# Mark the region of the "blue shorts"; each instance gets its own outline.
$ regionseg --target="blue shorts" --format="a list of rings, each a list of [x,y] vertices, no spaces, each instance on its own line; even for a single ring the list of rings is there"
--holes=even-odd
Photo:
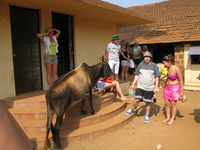
[[[153,91],[146,91],[142,89],[138,88],[136,90],[135,99],[139,99],[145,101],[143,102],[151,103],[152,101],[152,100],[154,93]]]
[[[98,81],[97,86],[98,89],[104,89],[106,82],[102,81]]]

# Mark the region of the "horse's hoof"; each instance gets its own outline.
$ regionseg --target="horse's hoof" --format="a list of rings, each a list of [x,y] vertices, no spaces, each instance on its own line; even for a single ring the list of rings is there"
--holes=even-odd
[[[47,145],[43,147],[43,150],[48,150],[50,147]]]
[[[63,149],[63,146],[60,144],[55,146],[59,149]]]
[[[82,114],[85,115],[87,114],[87,111],[82,111]]]
[[[95,113],[95,111],[92,111],[91,114],[94,115]]]

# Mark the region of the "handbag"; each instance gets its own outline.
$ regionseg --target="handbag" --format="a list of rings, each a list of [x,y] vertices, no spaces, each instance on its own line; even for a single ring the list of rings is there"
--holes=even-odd
[[[113,81],[114,80],[110,77],[106,77],[108,78],[103,78],[98,81],[108,82],[106,83],[112,83]]]
[[[132,58],[131,60],[130,58],[129,62],[129,66],[130,68],[134,68],[135,66]]]

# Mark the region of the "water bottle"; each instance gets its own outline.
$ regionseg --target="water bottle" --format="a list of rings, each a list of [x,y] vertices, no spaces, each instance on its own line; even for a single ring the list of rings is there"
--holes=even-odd
[[[130,100],[134,100],[134,92],[133,88],[130,88],[129,90]]]

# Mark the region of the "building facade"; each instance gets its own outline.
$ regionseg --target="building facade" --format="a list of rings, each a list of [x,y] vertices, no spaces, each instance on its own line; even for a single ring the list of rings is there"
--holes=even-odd
[[[58,39],[59,45],[59,51],[58,55],[59,59],[59,76],[75,68],[83,62],[84,62],[90,65],[97,63],[100,56],[104,55],[106,45],[111,41],[111,36],[116,33],[116,28],[118,27],[142,24],[151,23],[155,21],[155,19],[149,16],[145,15],[99,0],[67,0],[63,1],[43,0],[36,0],[29,2],[25,0],[19,0],[15,1],[11,0],[1,0],[0,3],[0,49],[1,53],[0,58],[0,78],[1,82],[0,87],[0,99],[14,96],[21,93],[37,90],[46,90],[49,88],[46,80],[46,70],[43,61],[43,57],[44,49],[43,44],[36,36],[37,33],[45,32],[46,27],[52,26],[61,30],[61,34]]]
[[[154,58],[154,62],[158,63],[162,63],[162,59],[165,55],[170,54],[174,55],[175,59],[175,64],[182,70],[184,78],[184,88],[193,90],[196,89],[200,89],[200,82],[197,78],[200,72],[200,18],[199,14],[200,6],[200,0],[168,0],[161,2],[147,5],[130,7],[128,9],[136,11],[142,14],[150,15],[156,18],[156,22],[151,24],[140,25],[125,27],[119,27],[117,31],[121,38],[130,43],[134,43],[134,41],[138,41],[140,45],[147,45],[149,49],[153,54]]]

